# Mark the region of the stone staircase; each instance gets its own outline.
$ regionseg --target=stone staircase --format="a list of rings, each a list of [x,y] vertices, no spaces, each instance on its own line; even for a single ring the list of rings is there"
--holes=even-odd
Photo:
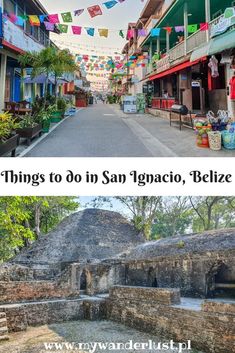
[[[6,313],[4,312],[0,312],[0,342],[6,340],[10,339],[9,338],[8,333],[7,321],[6,317]]]

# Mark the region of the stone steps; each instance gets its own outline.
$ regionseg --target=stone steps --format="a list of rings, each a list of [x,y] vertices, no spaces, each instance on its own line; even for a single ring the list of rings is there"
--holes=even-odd
[[[7,323],[6,314],[5,312],[0,312],[0,341],[9,340],[8,331]]]

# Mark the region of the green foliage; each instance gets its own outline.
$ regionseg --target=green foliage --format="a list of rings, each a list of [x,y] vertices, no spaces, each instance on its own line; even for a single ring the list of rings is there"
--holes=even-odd
[[[185,242],[181,240],[181,242],[180,240],[177,244],[177,247],[180,249],[185,247]]]
[[[0,261],[4,261],[15,255],[19,250],[35,241],[41,233],[46,233],[52,229],[66,216],[78,208],[79,204],[75,197],[16,197],[0,197]]]
[[[62,98],[58,98],[57,103],[57,108],[58,110],[63,112],[64,113],[65,113],[67,106],[68,105],[66,100]]]
[[[23,115],[25,116],[20,120],[18,128],[19,127],[21,129],[32,127],[36,126],[37,124],[37,122],[35,120],[35,116],[28,114],[27,115]]]
[[[1,114],[0,115],[0,143],[5,141],[6,139],[10,137],[11,133],[16,129],[18,128],[18,124],[15,119],[14,120],[11,113],[6,112]]]

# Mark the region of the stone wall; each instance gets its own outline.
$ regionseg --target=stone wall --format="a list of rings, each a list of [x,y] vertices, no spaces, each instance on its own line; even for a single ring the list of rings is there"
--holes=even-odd
[[[190,339],[193,347],[204,352],[213,353],[229,353],[234,351],[235,333],[235,329],[234,320],[235,322],[234,308],[235,304],[230,303],[230,308],[226,311],[221,312],[221,305],[207,303],[201,310],[190,307],[184,307],[180,305],[167,305],[157,300],[157,295],[155,295],[155,300],[148,301],[149,289],[146,290],[146,298],[142,297],[138,299],[136,297],[136,288],[128,288],[125,295],[125,287],[116,288],[110,291],[111,295],[108,304],[108,319],[119,322],[143,331],[149,332],[165,339],[172,339],[176,342],[184,342]],[[213,306],[213,310],[207,310]],[[152,290],[158,291],[157,288]]]
[[[0,303],[16,303],[26,301],[32,301],[46,299],[56,298],[60,298],[79,297],[79,288],[77,288],[75,280],[75,267],[76,266],[72,265],[64,271],[61,276],[56,278],[55,281],[23,281],[25,280],[17,281],[0,281]]]
[[[110,289],[110,297],[113,299],[122,299],[133,300],[137,301],[146,302],[150,304],[155,302],[168,305],[173,304],[180,304],[180,289],[166,289],[156,288],[158,289],[152,288],[137,287],[119,286],[115,286]]]
[[[125,265],[126,266],[125,273],[126,278],[125,281],[119,284],[125,284],[131,286],[141,286],[167,288],[180,288],[182,296],[197,297],[206,298],[214,295],[215,285],[215,277],[223,266],[225,269],[222,280],[223,280],[235,283],[235,253],[234,249],[229,251],[213,252],[209,252],[201,254],[192,254],[158,257],[152,260],[145,260],[127,261]]]
[[[0,311],[7,313],[6,314],[8,328],[9,332],[25,331],[28,326],[35,326],[74,320],[98,320],[106,318],[106,307],[105,300],[101,299],[89,300],[76,299],[70,300],[54,300],[29,303],[22,303],[14,305],[0,305]]]

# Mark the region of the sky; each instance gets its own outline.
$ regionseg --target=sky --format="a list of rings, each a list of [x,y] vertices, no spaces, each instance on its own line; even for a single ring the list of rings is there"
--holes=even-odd
[[[75,18],[73,24],[86,27],[105,28],[112,29],[108,38],[101,38],[97,35],[91,37],[86,34],[82,34],[81,36],[67,35],[68,34],[57,35],[53,34],[52,39],[63,41],[73,51],[79,52],[80,54],[103,55],[121,51],[127,40],[121,38],[118,34],[120,29],[126,29],[129,22],[136,22],[141,12],[147,1],[135,0],[126,0],[122,3],[120,3],[108,10],[102,4],[106,0],[72,0],[68,1],[62,0],[41,0],[41,2],[50,14],[72,11],[85,8],[94,5],[101,5],[103,15],[91,18],[86,9],[83,14]],[[114,48],[111,50],[107,48]]]

